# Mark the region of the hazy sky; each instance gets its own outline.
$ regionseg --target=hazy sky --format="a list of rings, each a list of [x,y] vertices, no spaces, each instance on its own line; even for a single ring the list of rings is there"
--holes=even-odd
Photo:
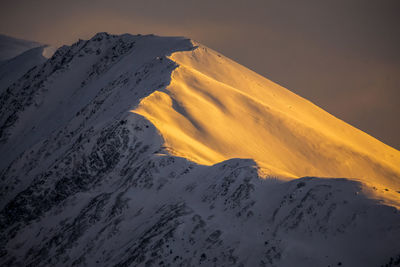
[[[99,1],[83,0],[78,1],[38,0],[0,0],[0,33],[59,46],[90,37],[96,32],[105,31],[112,33],[153,33],[163,35],[177,35],[190,37],[216,50],[306,98],[338,117],[372,135],[390,145],[400,150],[400,0],[315,0],[311,1],[257,0],[196,0],[153,0],[139,1],[127,0]]]

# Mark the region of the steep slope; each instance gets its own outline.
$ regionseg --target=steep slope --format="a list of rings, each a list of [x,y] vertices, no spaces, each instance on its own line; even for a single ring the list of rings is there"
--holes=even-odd
[[[0,94],[4,92],[12,83],[16,81],[29,70],[34,67],[40,65],[45,62],[48,58],[43,55],[46,49],[49,49],[45,46],[39,46],[41,47],[32,48],[13,58],[8,60],[0,65]]]
[[[211,50],[201,45],[192,51],[175,53],[169,58],[180,66],[173,71],[170,85],[165,89],[156,91],[141,102],[139,107],[133,111],[149,119],[163,135],[167,147],[172,154],[190,159],[200,164],[212,164],[235,157],[254,159],[263,169],[264,175],[276,175],[284,177],[318,176],[323,177],[344,177],[355,178],[380,188],[389,188],[396,191],[400,191],[400,152],[336,118],[304,99]]]
[[[117,35],[99,33],[89,40],[62,47],[47,61],[31,69],[0,94],[0,266],[295,266],[367,266],[392,265],[400,262],[400,214],[399,210],[370,197],[380,191],[363,183],[346,179],[308,177],[284,181],[280,179],[260,179],[260,166],[271,164],[271,175],[283,172],[281,167],[294,166],[293,158],[281,159],[279,167],[258,159],[230,159],[211,166],[197,164],[193,155],[198,155],[200,144],[207,147],[210,133],[208,128],[199,123],[190,108],[204,108],[203,114],[220,129],[229,129],[229,124],[218,126],[205,108],[214,108],[216,118],[221,119],[221,111],[213,106],[198,106],[191,95],[196,87],[207,100],[227,112],[227,119],[242,118],[229,108],[233,92],[225,91],[226,98],[214,97],[214,86],[203,87],[203,76],[221,75],[220,70],[232,71],[232,82],[236,80],[234,68],[244,68],[222,57],[226,68],[215,69],[212,56],[199,54],[204,48],[195,48],[189,39],[172,37]],[[173,137],[180,140],[184,147],[174,147],[156,115],[162,110],[175,131]],[[200,159],[214,160],[217,151],[223,160],[233,148],[215,147],[210,145]],[[199,131],[201,125],[206,139],[198,138],[187,159],[175,155],[189,150],[191,134]],[[210,61],[209,68],[201,75],[185,61],[202,60]],[[172,88],[181,86],[181,94],[190,102],[184,102]],[[398,193],[390,189],[381,193],[381,198]],[[240,131],[239,126],[228,120],[232,125],[232,131]],[[238,108],[251,107],[245,100]],[[236,85],[220,79],[220,84]],[[198,97],[199,103],[209,103]]]
[[[4,168],[21,153],[30,147],[46,138],[54,131],[67,125],[82,112],[83,108],[96,98],[100,98],[98,106],[105,100],[107,107],[97,111],[98,122],[92,123],[103,123],[116,117],[137,105],[140,99],[155,90],[168,84],[170,79],[170,71],[175,67],[174,63],[163,58],[177,49],[185,49],[193,47],[188,40],[181,38],[161,38],[153,36],[136,36],[124,35],[120,37],[108,35],[104,33],[97,35],[88,41],[81,40],[70,47],[66,46],[59,48],[54,56],[43,64],[30,70],[19,80],[8,88],[5,93],[0,96],[0,143],[4,144],[0,148],[0,168]],[[73,125],[74,129],[80,125]]]
[[[108,145],[126,137],[128,142],[116,147],[122,154],[118,156],[104,149],[106,145],[87,147],[75,158],[81,161],[79,176],[68,182],[64,178],[58,180],[57,187],[53,188],[42,178],[36,182],[35,190],[70,196],[40,217],[33,214],[46,207],[51,196],[40,195],[46,202],[24,192],[29,205],[18,213],[22,217],[24,212],[32,210],[31,218],[23,218],[22,222],[30,221],[29,226],[11,231],[13,237],[7,244],[7,253],[0,261],[4,265],[49,266],[254,266],[380,266],[400,257],[398,242],[400,213],[393,208],[380,205],[366,198],[360,184],[343,179],[329,179],[305,178],[285,183],[258,178],[254,163],[250,160],[232,160],[207,168],[197,166],[183,159],[167,156],[149,156],[154,148],[149,142],[134,150],[135,161],[130,151],[121,147],[131,148],[137,146],[139,140],[149,133],[142,123],[135,124],[133,120],[128,120],[126,125],[114,128]],[[70,169],[65,161],[48,171],[46,180],[57,179],[55,172],[63,173]],[[108,168],[106,173],[99,172],[101,164],[107,164],[109,156],[115,157],[116,167]],[[146,146],[151,148],[143,153],[139,152]],[[123,160],[125,156],[130,158],[129,164]],[[95,133],[95,141],[101,138]],[[93,153],[98,157],[106,160],[95,159]]]

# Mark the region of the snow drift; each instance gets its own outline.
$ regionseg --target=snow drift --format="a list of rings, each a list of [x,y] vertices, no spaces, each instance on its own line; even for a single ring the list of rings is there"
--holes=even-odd
[[[187,158],[197,163],[210,165],[232,158],[250,158],[256,161],[264,175],[279,176],[283,178],[296,178],[304,176],[333,177],[347,177],[357,179],[382,190],[389,188],[394,191],[400,191],[400,152],[338,119],[306,100],[204,46],[196,45],[193,51],[173,53],[169,58],[179,66],[171,74],[171,83],[164,89],[156,91],[141,101],[135,112],[148,118],[162,134],[167,148],[171,154]]]

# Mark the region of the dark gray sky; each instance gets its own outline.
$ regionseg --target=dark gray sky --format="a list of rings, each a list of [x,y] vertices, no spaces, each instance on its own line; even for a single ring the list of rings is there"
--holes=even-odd
[[[400,0],[295,0],[291,1],[279,0],[168,0],[151,0],[141,1],[115,0],[111,1],[99,0],[62,1],[54,0],[0,0],[0,33],[55,45],[70,44],[80,38],[85,39],[100,31],[106,31],[112,33],[153,33],[163,35],[177,35],[190,37],[216,50],[304,97],[336,116],[400,150]]]

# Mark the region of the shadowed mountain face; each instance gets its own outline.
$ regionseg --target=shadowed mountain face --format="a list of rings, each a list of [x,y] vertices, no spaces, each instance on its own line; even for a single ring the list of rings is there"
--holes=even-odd
[[[42,46],[42,44],[36,42],[19,39],[4,35],[0,34],[0,64],[5,61],[15,57],[16,56],[30,49],[37,47]]]
[[[35,42],[18,39],[0,34],[0,94],[2,93],[30,69],[45,62],[54,50],[54,48]]]
[[[0,94],[2,93],[10,86],[15,82],[28,71],[32,68],[45,62],[48,59],[42,55],[46,48],[44,45],[39,47],[33,48],[7,61],[0,65]]]
[[[326,266],[330,265],[369,266],[392,264],[399,260],[400,218],[397,193],[394,188],[398,183],[396,169],[391,167],[397,159],[397,151],[339,121],[306,101],[216,53],[183,38],[123,35],[119,36],[100,33],[91,39],[60,48],[50,59],[32,68],[6,88],[1,88],[0,104],[0,264],[7,266],[228,266]],[[383,176],[372,179],[362,173],[359,180],[308,177],[300,179],[304,166],[317,173],[324,170],[344,176],[343,158],[335,159],[335,155],[348,155],[345,163],[352,170],[368,171],[357,165],[365,161],[384,170],[373,172]],[[369,147],[349,146],[344,137],[358,139],[359,145],[367,141]],[[298,152],[323,151],[306,159],[298,157]],[[392,170],[393,176],[382,175]],[[337,126],[339,131],[327,131]],[[260,174],[270,177],[261,180]],[[371,155],[373,148],[378,155]]]

